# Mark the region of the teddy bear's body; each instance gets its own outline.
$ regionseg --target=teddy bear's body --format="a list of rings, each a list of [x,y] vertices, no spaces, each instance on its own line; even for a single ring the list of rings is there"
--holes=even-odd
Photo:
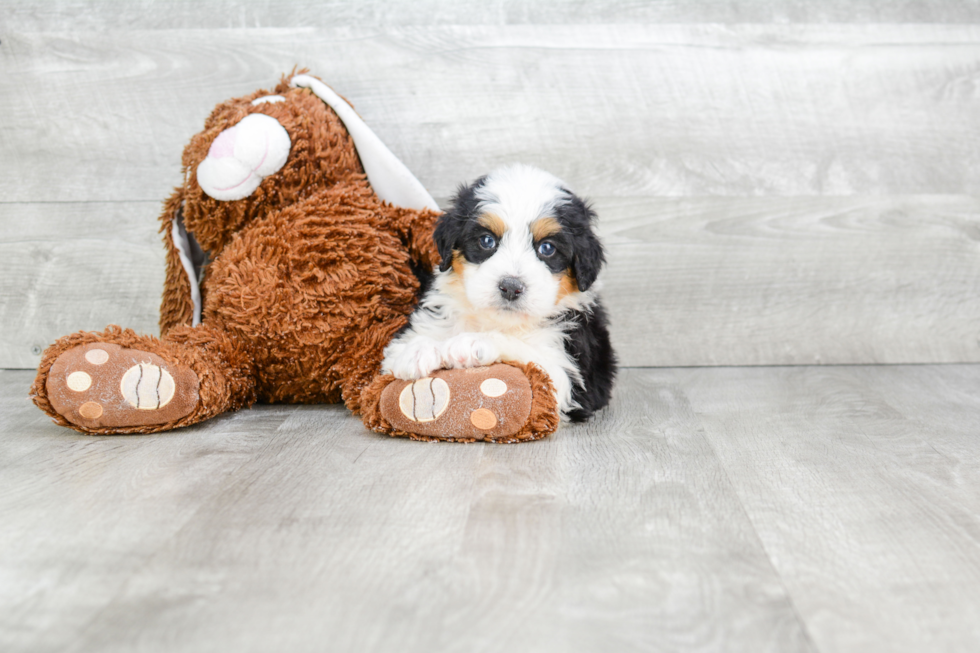
[[[340,182],[298,203],[251,222],[241,230],[209,265],[203,291],[203,325],[195,328],[180,325],[168,331],[168,340],[180,340],[186,333],[208,331],[234,335],[237,349],[246,354],[236,367],[247,382],[233,393],[252,400],[303,403],[337,402],[343,399],[356,411],[359,391],[379,371],[382,349],[407,320],[416,303],[419,282],[411,267],[431,269],[433,252],[420,251],[415,259],[404,243],[412,228],[431,231],[432,215],[383,205],[365,183]]]
[[[189,425],[258,401],[299,403],[344,402],[355,414],[362,411],[362,391],[372,384],[366,420],[373,429],[394,434],[417,435],[393,426],[380,409],[381,393],[392,378],[379,376],[384,347],[406,323],[419,298],[420,283],[441,261],[431,235],[437,218],[434,201],[345,104],[326,105],[326,93],[341,101],[319,81],[306,77],[306,85],[319,85],[317,94],[285,78],[273,91],[261,91],[220,104],[183,152],[184,182],[165,203],[161,217],[167,272],[161,307],[160,339],[111,326],[103,332],[80,332],[60,339],[46,350],[31,392],[36,404],[61,424],[89,433],[148,433]],[[533,366],[523,366],[513,405],[527,405],[533,388],[537,406],[508,417],[501,407],[487,438],[530,439],[551,433],[558,423],[547,377]],[[416,207],[396,206],[378,197],[378,185],[384,185],[386,193]],[[207,264],[195,269],[188,248],[202,255]],[[450,414],[467,415],[480,407],[457,406]],[[347,125],[330,106],[347,113]],[[461,389],[470,381],[449,379]],[[351,122],[362,140],[356,145]],[[365,155],[373,146],[380,154]]]

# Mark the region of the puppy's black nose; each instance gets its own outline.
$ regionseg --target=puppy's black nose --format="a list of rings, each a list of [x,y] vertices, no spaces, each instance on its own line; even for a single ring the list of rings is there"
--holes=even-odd
[[[500,279],[498,286],[502,296],[509,301],[515,301],[526,289],[525,285],[519,278],[507,276]]]

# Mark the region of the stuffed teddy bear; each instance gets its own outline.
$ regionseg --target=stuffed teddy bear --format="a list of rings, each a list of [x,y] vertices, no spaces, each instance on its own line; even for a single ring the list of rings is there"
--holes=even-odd
[[[166,277],[160,313],[160,339],[113,326],[101,332],[81,332],[59,339],[45,351],[30,393],[36,405],[65,427],[92,434],[152,433],[190,425],[257,402],[330,403],[342,401],[374,431],[423,439],[514,442],[545,437],[558,427],[558,414],[550,379],[536,365],[501,364],[469,370],[444,370],[410,383],[380,373],[384,347],[406,324],[424,284],[441,260],[431,237],[440,209],[424,188],[357,115],[349,103],[316,78],[295,70],[270,91],[263,90],[219,104],[183,151],[184,181],[165,202],[160,220],[166,254]]]

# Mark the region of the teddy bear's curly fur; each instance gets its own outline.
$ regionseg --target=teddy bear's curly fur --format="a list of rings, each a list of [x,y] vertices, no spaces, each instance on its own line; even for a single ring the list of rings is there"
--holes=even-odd
[[[112,326],[99,333],[79,333],[59,339],[45,351],[31,392],[34,402],[58,423],[90,434],[151,433],[189,425],[260,401],[300,403],[344,402],[351,411],[361,413],[362,392],[379,374],[383,348],[405,324],[418,299],[420,280],[441,261],[431,236],[438,212],[397,207],[380,200],[369,182],[350,134],[337,114],[309,89],[293,87],[285,75],[278,86],[219,104],[182,153],[184,181],[166,201],[160,220],[166,254],[166,278],[160,313],[160,339]],[[287,132],[291,143],[287,162],[245,198],[219,202],[204,191],[194,174],[219,134],[256,112],[273,117]],[[104,379],[118,351],[130,356],[143,386],[145,365],[157,364],[168,371],[155,377],[157,403],[167,376],[176,380],[175,396],[168,410],[136,410],[120,393],[120,375]],[[196,327],[190,280],[171,234],[176,218],[210,258],[199,287],[204,310]],[[534,427],[523,429],[518,439],[531,439],[553,432],[558,422],[547,375],[531,366],[524,370],[536,392]],[[369,427],[394,434],[413,435],[393,428],[379,413],[376,404],[388,380],[376,380],[370,394]],[[253,103],[258,97],[281,96],[281,101]]]

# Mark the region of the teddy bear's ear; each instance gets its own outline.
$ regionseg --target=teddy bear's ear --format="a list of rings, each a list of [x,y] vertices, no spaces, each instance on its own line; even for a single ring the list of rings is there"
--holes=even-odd
[[[207,254],[201,249],[193,235],[188,232],[183,222],[183,210],[185,198],[185,187],[178,187],[166,201],[160,218],[165,250],[166,271],[159,318],[161,335],[165,335],[171,328],[182,325],[196,326],[200,323],[202,305],[199,284],[202,272],[207,263]]]
[[[379,198],[397,206],[419,210],[426,209],[439,212],[438,205],[421,183],[364,122],[351,106],[319,79],[308,75],[299,74],[292,77],[290,84],[295,87],[309,88],[314,94],[331,107],[344,124],[354,143],[365,172],[372,187]]]

